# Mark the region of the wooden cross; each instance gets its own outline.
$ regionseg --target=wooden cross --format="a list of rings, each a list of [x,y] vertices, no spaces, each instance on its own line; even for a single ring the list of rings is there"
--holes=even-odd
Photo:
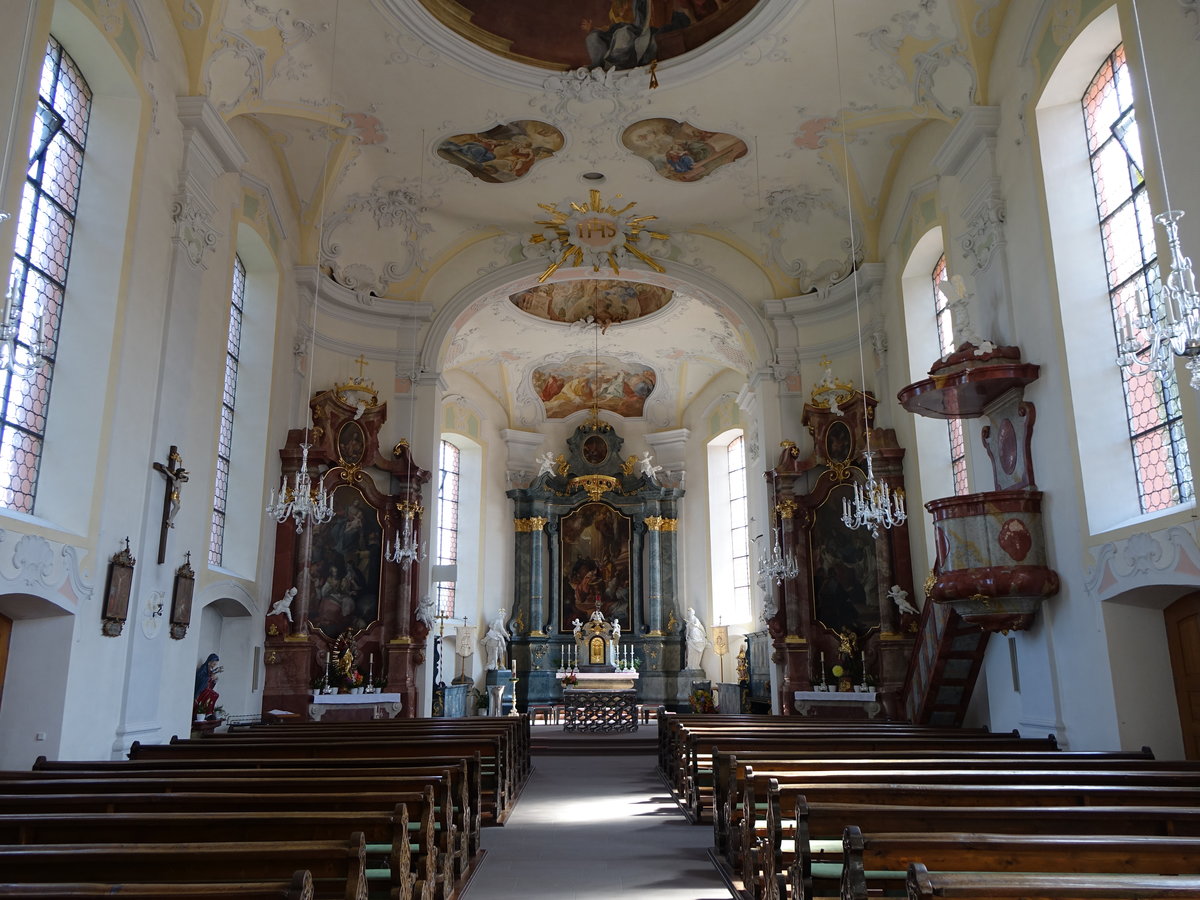
[[[154,462],[152,467],[165,477],[166,481],[157,563],[164,564],[168,530],[173,527],[174,519],[179,510],[181,503],[180,494],[181,484],[188,481],[189,474],[182,464],[182,458],[176,445],[171,445],[166,464]]]

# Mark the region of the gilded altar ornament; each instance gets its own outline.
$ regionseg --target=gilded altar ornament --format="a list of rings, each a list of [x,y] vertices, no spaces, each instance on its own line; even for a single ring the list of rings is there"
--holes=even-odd
[[[810,394],[810,403],[815,407],[828,410],[834,415],[840,417],[844,415],[840,407],[853,399],[855,391],[852,383],[837,380],[832,372],[832,363],[825,355],[819,362],[823,372],[823,376],[814,386]]]
[[[644,520],[647,527],[650,531],[671,532],[676,532],[678,528],[678,519],[658,516],[649,516]]]
[[[645,223],[658,217],[650,215],[640,216],[626,215],[637,202],[630,202],[619,209],[603,203],[598,190],[590,190],[587,204],[571,203],[568,211],[559,210],[557,204],[537,204],[552,215],[550,219],[535,221],[543,230],[530,235],[530,244],[547,244],[554,260],[537,281],[543,282],[565,263],[574,266],[591,265],[594,272],[599,272],[602,265],[608,265],[615,274],[620,274],[619,263],[631,255],[660,273],[665,271],[662,266],[638,248]],[[669,236],[663,232],[644,231],[652,239],[666,240]]]
[[[378,405],[378,392],[372,383],[364,378],[363,369],[369,364],[361,353],[359,357],[352,362],[359,366],[359,373],[344,384],[335,384],[333,391],[335,397],[345,405],[355,408],[356,412],[354,419],[359,419],[367,409],[371,409]]]
[[[637,463],[637,459],[636,455],[630,455],[624,462],[621,467],[622,474],[628,476],[632,475]]]
[[[606,492],[616,491],[619,485],[616,477],[604,475],[586,475],[573,478],[568,483],[572,491],[582,488],[586,491],[591,501],[596,502]]]
[[[793,499],[786,499],[781,501],[776,505],[775,510],[782,518],[792,518],[798,508],[798,504]]]

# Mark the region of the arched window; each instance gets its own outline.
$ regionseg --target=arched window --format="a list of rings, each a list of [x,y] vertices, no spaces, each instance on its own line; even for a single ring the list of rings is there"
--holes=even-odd
[[[78,67],[57,41],[51,37],[45,53],[30,146],[29,164],[22,194],[7,302],[10,322],[16,326],[14,354],[16,364],[28,363],[32,345],[41,341],[44,361],[27,379],[10,369],[4,370],[0,409],[0,505],[29,514],[33,511],[60,326],[91,105],[91,91]]]
[[[435,569],[434,572],[456,572],[458,559],[459,503],[461,475],[461,458],[459,447],[443,439],[440,446],[437,499],[436,566],[445,568]],[[437,614],[451,619],[455,614],[456,579],[434,581]]]
[[[953,324],[949,301],[939,287],[949,279],[945,254],[939,257],[931,275],[935,322],[942,357],[954,351]],[[950,458],[955,494],[960,496],[969,493],[963,422],[960,418],[947,419],[947,424]]]
[[[1135,312],[1140,294],[1146,296],[1153,312],[1159,301],[1150,288],[1159,276],[1152,215],[1143,174],[1142,156],[1132,90],[1123,45],[1118,45],[1104,61],[1081,97],[1106,272],[1115,346],[1123,318]],[[1154,373],[1121,369],[1129,436],[1142,513],[1165,509],[1191,499],[1194,492],[1177,381],[1173,372],[1164,380]]]
[[[711,573],[714,616],[728,623],[747,623],[751,619],[749,510],[746,473],[745,436],[739,429],[720,434],[709,443]]]
[[[209,552],[210,565],[222,564],[225,528],[226,506],[229,490],[238,371],[246,289],[246,269],[239,256],[235,255],[234,259],[228,332],[217,451],[217,458]]]

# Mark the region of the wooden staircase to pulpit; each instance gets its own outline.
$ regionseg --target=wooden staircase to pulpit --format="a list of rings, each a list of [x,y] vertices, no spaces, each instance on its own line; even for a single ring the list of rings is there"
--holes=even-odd
[[[902,694],[905,716],[912,723],[951,727],[962,726],[980,670],[991,632],[965,620],[948,604],[927,602],[922,611],[915,644]]]

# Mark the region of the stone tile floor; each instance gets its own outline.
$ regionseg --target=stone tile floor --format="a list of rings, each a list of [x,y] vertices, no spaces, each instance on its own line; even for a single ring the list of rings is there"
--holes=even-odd
[[[648,900],[729,900],[731,895],[706,853],[712,844],[712,827],[690,825],[655,771],[654,755],[534,756],[534,771],[505,827],[485,829],[481,837],[486,856],[464,895],[464,900],[603,900],[620,897]]]

